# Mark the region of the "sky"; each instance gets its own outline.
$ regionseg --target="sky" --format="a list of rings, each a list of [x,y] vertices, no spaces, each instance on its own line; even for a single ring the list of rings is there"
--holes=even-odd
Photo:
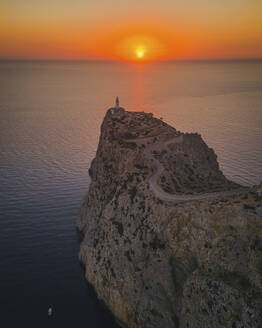
[[[57,59],[147,61],[162,60],[257,58],[262,58],[262,0],[256,0],[142,0],[21,0],[0,0],[0,58],[11,59]]]

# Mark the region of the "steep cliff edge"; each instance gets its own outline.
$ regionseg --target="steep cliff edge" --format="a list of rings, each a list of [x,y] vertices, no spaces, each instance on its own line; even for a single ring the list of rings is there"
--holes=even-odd
[[[99,144],[96,156],[90,167],[91,185],[82,205],[76,226],[85,235],[80,248],[79,258],[85,267],[87,280],[93,285],[99,298],[104,301],[123,327],[136,328],[163,328],[178,327],[182,328],[211,327],[262,327],[262,201],[258,188],[248,190],[226,179],[219,168],[214,151],[207,147],[199,134],[183,134],[150,114],[111,109],[107,113],[102,124]]]

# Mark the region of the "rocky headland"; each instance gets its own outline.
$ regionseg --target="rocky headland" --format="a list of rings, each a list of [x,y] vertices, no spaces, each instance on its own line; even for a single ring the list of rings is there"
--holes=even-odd
[[[112,108],[108,110],[103,121],[98,149],[90,168],[91,184],[88,192],[84,199],[77,222],[77,227],[83,234],[79,257],[85,268],[87,280],[93,285],[98,296],[108,307],[123,327],[136,328],[201,328],[205,327],[256,328],[262,327],[262,210],[261,187],[245,188],[227,179],[220,170],[214,151],[207,146],[199,134],[182,133],[150,114],[139,112],[128,112],[121,108],[117,109]]]

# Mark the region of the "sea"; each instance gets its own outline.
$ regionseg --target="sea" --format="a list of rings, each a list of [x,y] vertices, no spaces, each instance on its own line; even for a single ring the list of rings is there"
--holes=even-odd
[[[88,169],[97,149],[101,124],[107,109],[114,106],[116,95],[120,100],[120,105],[129,111],[151,112],[180,131],[200,133],[205,141],[217,154],[220,168],[229,179],[246,186],[257,184],[262,180],[262,61],[224,61],[170,62],[137,64],[131,63],[89,62],[0,61],[0,266],[0,326],[5,328],[22,327],[64,327],[117,328],[113,317],[96,297],[94,290],[85,280],[84,272],[78,260],[79,243],[80,239],[75,227],[76,220],[84,196],[90,184]],[[48,308],[52,308],[52,315],[48,316]]]

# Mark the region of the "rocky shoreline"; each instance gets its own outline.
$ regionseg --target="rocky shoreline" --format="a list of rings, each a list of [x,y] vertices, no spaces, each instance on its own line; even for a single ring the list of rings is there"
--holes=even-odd
[[[84,199],[77,222],[77,228],[85,235],[80,248],[79,259],[84,265],[87,279],[94,287],[98,296],[108,307],[123,327],[137,328],[168,327],[190,328],[203,327],[247,327],[258,328],[262,326],[262,204],[260,187],[248,189],[226,179],[220,170],[215,153],[205,144],[200,135],[182,133],[152,115],[141,112],[128,112],[121,108],[107,110],[102,126],[100,138],[96,156],[90,167],[91,184],[88,192]]]

